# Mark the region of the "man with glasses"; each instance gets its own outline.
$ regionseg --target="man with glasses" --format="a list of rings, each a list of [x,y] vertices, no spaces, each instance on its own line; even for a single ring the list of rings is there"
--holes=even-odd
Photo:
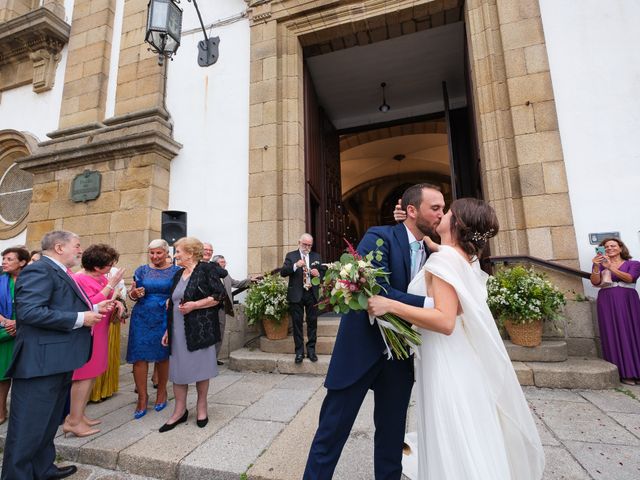
[[[317,334],[317,306],[319,295],[319,287],[311,284],[312,277],[319,277],[322,266],[320,255],[316,252],[311,251],[313,244],[313,237],[305,232],[300,238],[298,244],[298,249],[287,254],[280,273],[284,277],[289,277],[287,298],[293,326],[293,334],[295,346],[295,363],[299,365],[304,359],[303,317],[306,311],[307,333],[307,342],[306,346],[307,356],[312,362],[316,362],[318,358],[315,351]]]

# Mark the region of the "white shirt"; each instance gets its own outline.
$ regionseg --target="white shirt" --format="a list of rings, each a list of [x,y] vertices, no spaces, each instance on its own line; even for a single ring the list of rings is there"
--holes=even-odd
[[[73,329],[76,329],[84,326],[84,312],[77,312],[77,319],[74,325]],[[46,255],[42,255],[46,257],[63,270],[66,275],[68,275],[67,271],[67,267],[62,264],[62,263],[51,257]],[[94,312],[98,312],[97,306],[93,305],[92,308]],[[76,281],[72,279],[74,282]]]

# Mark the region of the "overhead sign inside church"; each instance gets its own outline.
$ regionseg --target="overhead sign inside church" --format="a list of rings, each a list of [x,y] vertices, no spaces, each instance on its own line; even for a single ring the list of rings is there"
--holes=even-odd
[[[71,186],[71,200],[75,202],[84,202],[97,199],[99,197],[101,189],[101,173],[97,171],[92,171],[86,170],[81,174],[77,175],[73,180]]]

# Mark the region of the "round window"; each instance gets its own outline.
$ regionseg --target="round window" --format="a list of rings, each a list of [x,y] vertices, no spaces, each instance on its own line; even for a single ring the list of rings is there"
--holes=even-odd
[[[10,226],[14,225],[24,219],[28,212],[33,192],[33,175],[19,168],[14,162],[4,173],[0,179],[0,219],[5,225]]]

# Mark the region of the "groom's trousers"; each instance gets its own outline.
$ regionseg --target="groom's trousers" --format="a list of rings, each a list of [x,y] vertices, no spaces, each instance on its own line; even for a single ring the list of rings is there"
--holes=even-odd
[[[376,480],[400,480],[402,472],[402,449],[405,432],[407,411],[414,379],[413,370],[413,358],[404,361],[387,359],[381,355],[380,360],[361,378],[349,387],[339,390],[328,389],[320,413],[319,425],[311,447],[303,479],[308,480],[328,480],[332,477],[344,445],[348,438],[363,401],[369,389],[374,391],[374,423],[375,427],[374,450],[374,467]]]

